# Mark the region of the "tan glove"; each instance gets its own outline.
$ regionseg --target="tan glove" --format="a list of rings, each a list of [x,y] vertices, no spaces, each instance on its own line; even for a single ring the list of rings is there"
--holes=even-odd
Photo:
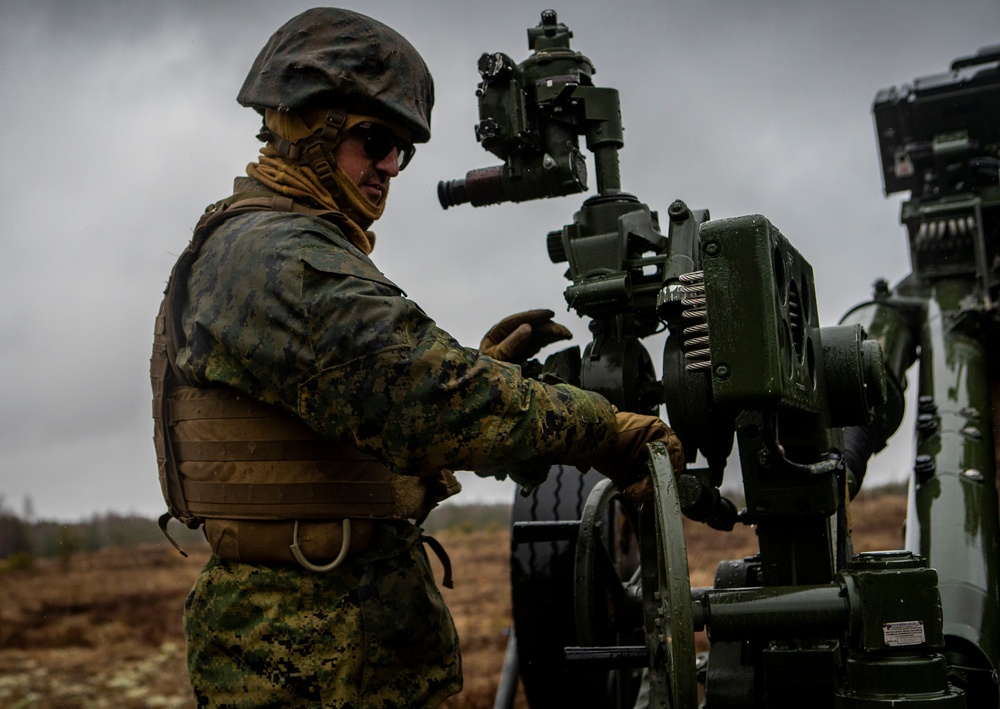
[[[557,341],[572,338],[572,333],[565,327],[552,321],[553,310],[540,309],[518,313],[507,317],[492,327],[484,337],[480,345],[480,351],[487,356],[502,361],[520,364],[535,355],[544,347]]]
[[[626,498],[637,503],[653,500],[653,484],[646,465],[648,461],[646,443],[661,442],[665,444],[675,475],[679,475],[684,467],[684,454],[681,442],[675,433],[659,417],[619,411],[616,415],[618,433],[611,447],[607,452],[591,461],[592,467],[610,479]]]

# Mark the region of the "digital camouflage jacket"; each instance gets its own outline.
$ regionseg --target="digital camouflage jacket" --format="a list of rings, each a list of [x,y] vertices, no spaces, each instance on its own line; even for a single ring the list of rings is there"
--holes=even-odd
[[[497,361],[462,346],[441,329],[329,221],[307,215],[262,211],[239,215],[222,223],[207,239],[190,274],[182,321],[187,341],[177,354],[177,367],[193,385],[228,385],[264,402],[281,405],[328,439],[353,445],[379,459],[397,474],[425,476],[444,468],[538,480],[552,463],[584,464],[611,443],[616,429],[612,407],[603,397],[568,385],[548,385],[523,377],[518,366]],[[265,191],[260,184],[240,177],[237,190]]]

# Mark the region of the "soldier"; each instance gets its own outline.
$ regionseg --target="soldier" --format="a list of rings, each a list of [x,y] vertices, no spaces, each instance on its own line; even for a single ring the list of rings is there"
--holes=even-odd
[[[237,100],[263,114],[261,155],[235,183],[234,195],[208,208],[172,273],[157,326],[151,367],[160,479],[170,516],[204,530],[214,552],[184,605],[190,676],[199,706],[434,707],[462,688],[461,665],[455,629],[430,572],[423,541],[438,549],[417,526],[433,506],[460,488],[450,470],[469,470],[538,484],[554,462],[596,468],[637,500],[649,492],[642,462],[645,442],[666,441],[676,470],[684,461],[674,433],[658,418],[618,412],[601,396],[566,385],[549,386],[523,376],[518,365],[569,332],[542,310],[511,316],[490,330],[478,350],[460,346],[375,267],[369,256],[376,240],[369,228],[385,209],[389,185],[429,137],[434,85],[425,63],[406,39],[388,26],[352,11],[317,7],[290,20],[270,38],[252,67]]]

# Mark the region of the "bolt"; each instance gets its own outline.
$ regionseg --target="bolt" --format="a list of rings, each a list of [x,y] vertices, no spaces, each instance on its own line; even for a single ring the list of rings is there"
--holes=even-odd
[[[668,216],[674,221],[682,221],[690,215],[684,201],[677,200],[672,203],[668,209]]]
[[[984,478],[983,474],[979,470],[973,469],[968,469],[963,472],[963,474],[965,477],[975,482],[983,482]]]
[[[962,429],[962,433],[966,436],[970,438],[975,440],[979,440],[982,436],[981,431],[976,427],[971,425],[967,425]]]
[[[917,455],[914,464],[914,472],[920,481],[925,481],[931,477],[936,472],[936,463],[932,456],[925,454]]]

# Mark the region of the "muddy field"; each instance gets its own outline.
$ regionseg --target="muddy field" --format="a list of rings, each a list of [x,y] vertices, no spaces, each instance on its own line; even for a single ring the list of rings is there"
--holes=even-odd
[[[208,551],[195,549],[186,560],[165,544],[140,548],[112,549],[74,557],[65,562],[40,559],[31,570],[0,570],[0,706],[15,709],[137,708],[141,707],[186,708],[194,706],[186,680],[181,615],[183,601]],[[455,589],[443,590],[461,636],[465,671],[465,690],[445,705],[451,709],[492,708],[504,657],[511,614],[508,574],[509,543],[507,530],[437,534],[449,552],[455,573]],[[755,549],[752,531],[744,527],[726,535],[692,523],[686,534],[693,586],[710,586],[717,561],[750,555]],[[881,496],[854,504],[855,547],[858,551],[899,548],[905,504],[903,497]],[[527,707],[520,696],[516,706]]]

